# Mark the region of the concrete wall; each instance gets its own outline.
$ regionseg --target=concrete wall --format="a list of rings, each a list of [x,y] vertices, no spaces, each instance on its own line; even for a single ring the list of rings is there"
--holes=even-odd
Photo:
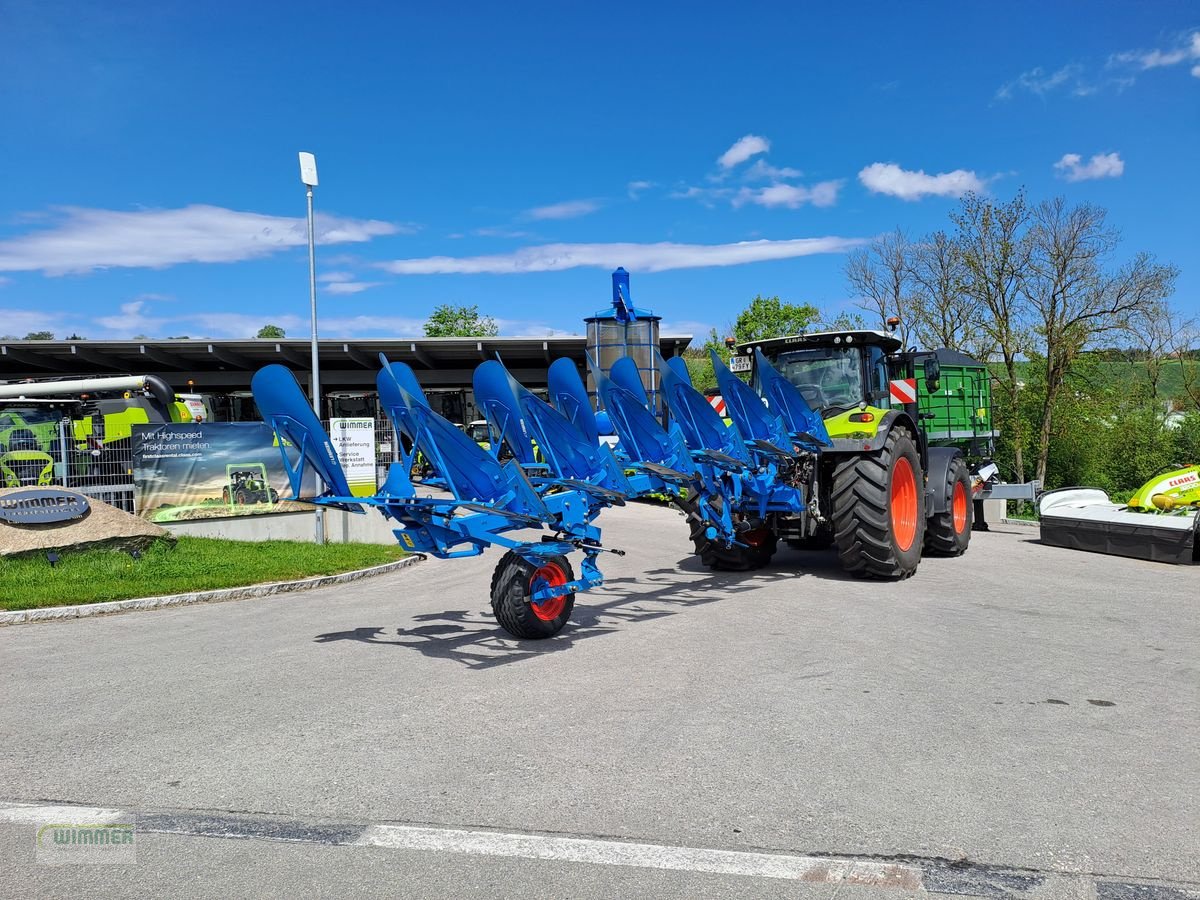
[[[274,540],[313,541],[315,537],[314,514],[310,512],[298,512],[169,523],[164,526],[175,534],[249,541]],[[325,526],[327,541],[334,543],[372,543],[390,545],[397,543],[390,523],[374,510],[368,509],[365,515],[355,515],[336,510],[325,510]],[[1007,501],[999,500],[984,501],[986,521],[990,524],[999,524],[1005,516]]]
[[[315,541],[314,512],[302,512],[197,520],[165,524],[172,534],[249,541],[276,540]],[[363,515],[355,515],[338,510],[326,510],[324,514],[326,538],[329,543],[371,543],[389,545],[397,544],[392,529],[393,525],[382,517],[377,511],[370,509]]]

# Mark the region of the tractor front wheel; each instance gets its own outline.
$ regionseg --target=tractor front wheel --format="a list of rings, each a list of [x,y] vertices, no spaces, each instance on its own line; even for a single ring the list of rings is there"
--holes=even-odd
[[[908,432],[898,428],[889,433],[881,450],[873,454],[856,455],[839,462],[835,468],[832,491],[833,520],[839,557],[844,570],[859,576],[886,578],[907,578],[915,572],[921,559],[925,527],[924,480],[917,450]]]
[[[545,587],[559,587],[576,579],[567,557],[559,555],[542,557],[537,564],[531,563],[513,551],[508,551],[501,559],[494,572],[491,587],[491,604],[494,615],[503,629],[515,637],[523,639],[545,639],[557,634],[569,620],[575,600],[575,593],[564,593],[536,603],[531,598],[534,592]]]
[[[963,458],[954,458],[948,468],[945,484],[941,487],[946,507],[944,512],[929,515],[925,539],[925,552],[933,554],[947,556],[957,556],[965,552],[970,541],[973,519],[973,504],[971,500],[970,472]]]

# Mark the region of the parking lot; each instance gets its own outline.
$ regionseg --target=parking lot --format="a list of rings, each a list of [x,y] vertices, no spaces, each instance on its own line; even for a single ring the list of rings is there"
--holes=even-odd
[[[908,582],[878,583],[845,578],[831,554],[782,550],[766,571],[715,575],[692,560],[683,522],[669,509],[639,505],[604,513],[605,539],[629,555],[602,559],[607,585],[579,597],[572,625],[550,642],[516,642],[499,630],[487,609],[488,583],[498,552],[465,563],[429,561],[396,574],[305,594],[0,629],[0,854],[0,896],[45,893],[346,895],[709,896],[957,895],[1120,898],[1200,896],[1200,814],[1194,789],[1200,766],[1200,692],[1197,688],[1199,571],[1041,546],[1032,527],[999,525],[976,538],[962,559],[928,559]],[[20,804],[96,806],[139,823],[136,864],[41,867],[32,861],[36,814]]]

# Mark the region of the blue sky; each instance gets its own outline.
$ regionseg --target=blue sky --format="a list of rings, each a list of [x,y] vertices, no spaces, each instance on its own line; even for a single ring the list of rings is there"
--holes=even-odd
[[[1176,304],[1200,314],[1200,276],[1196,267],[1200,105],[1200,7],[1193,3],[822,4],[740,3],[542,4],[77,3],[0,0],[0,334],[44,330],[93,337],[168,336],[248,337],[267,321],[307,335],[307,260],[297,150],[317,154],[320,306],[323,336],[413,335],[438,302],[475,303],[509,334],[578,333],[582,316],[608,303],[610,269],[622,264],[633,273],[633,298],[677,333],[724,326],[757,292],[815,304],[832,313],[854,304],[841,274],[845,250],[897,225],[917,235],[941,226],[967,188],[1006,198],[1023,184],[1034,201],[1058,194],[1108,207],[1129,252],[1148,250],[1181,267]]]

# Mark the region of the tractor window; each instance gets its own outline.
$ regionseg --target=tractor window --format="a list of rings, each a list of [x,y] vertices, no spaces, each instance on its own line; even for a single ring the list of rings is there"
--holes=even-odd
[[[881,347],[873,345],[868,348],[868,379],[870,390],[875,396],[871,401],[874,405],[886,407],[890,404],[889,380],[886,356]]]
[[[786,379],[796,386],[815,409],[827,409],[831,407],[848,408],[865,399],[861,350],[857,347],[821,347],[783,352],[774,361],[775,366]]]

